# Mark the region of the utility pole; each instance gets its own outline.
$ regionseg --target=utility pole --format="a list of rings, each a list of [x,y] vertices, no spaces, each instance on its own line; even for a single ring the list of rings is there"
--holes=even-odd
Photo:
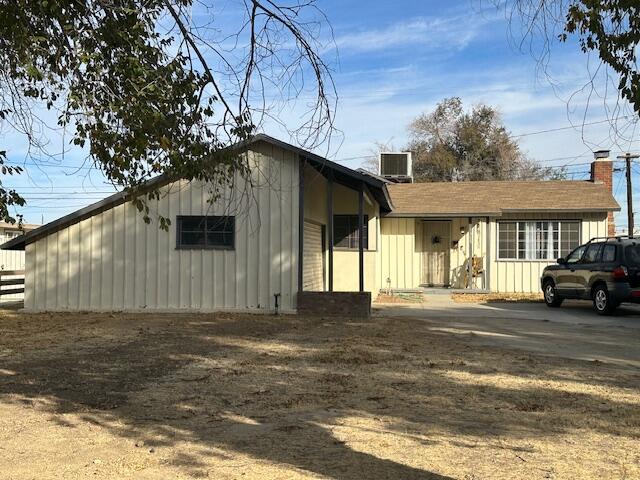
[[[633,238],[634,232],[633,204],[632,201],[632,182],[631,177],[632,173],[631,166],[631,160],[640,158],[640,155],[636,154],[627,153],[616,158],[626,161],[626,173],[627,195],[627,203],[628,225],[628,235]]]

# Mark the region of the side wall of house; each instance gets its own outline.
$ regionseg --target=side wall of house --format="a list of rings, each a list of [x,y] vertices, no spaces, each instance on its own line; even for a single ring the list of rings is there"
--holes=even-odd
[[[208,188],[199,182],[177,182],[163,188],[160,200],[150,205],[152,218],[156,212],[172,221],[168,232],[160,230],[155,220],[148,226],[131,203],[125,203],[45,237],[27,246],[26,290],[25,307],[29,310],[92,310],[96,311],[189,309],[206,311],[219,310],[271,310],[274,306],[274,294],[281,293],[280,305],[283,310],[294,311],[297,288],[298,241],[298,161],[294,153],[260,142],[247,155],[252,168],[252,185],[237,177],[234,189],[227,188],[213,204],[208,203]],[[234,250],[176,250],[176,215],[236,215]]]
[[[479,289],[489,289],[495,292],[508,292],[535,293],[540,290],[539,281],[543,269],[554,261],[526,260],[497,260],[497,225],[498,221],[519,220],[581,220],[581,239],[583,243],[594,237],[606,236],[607,228],[607,213],[572,214],[544,213],[526,213],[524,214],[507,214],[498,219],[482,217],[449,219],[451,231],[449,255],[449,277],[452,288],[465,288],[467,282],[468,260],[471,255],[482,257],[482,274],[471,280],[471,287]],[[389,217],[380,219],[380,251],[377,282],[379,289],[414,289],[421,285],[424,277],[423,246],[423,231],[421,227],[422,219]]]
[[[304,204],[305,220],[327,226],[327,181],[321,174],[308,165],[305,170],[304,184],[305,198]],[[369,194],[364,204],[364,214],[369,216],[368,227],[368,235],[369,249],[364,251],[364,285],[365,291],[371,291],[374,299],[379,290],[376,279],[377,258],[379,241],[379,206]],[[344,249],[334,247],[334,291],[359,291],[358,269],[359,265],[358,250]],[[334,195],[333,210],[335,215],[349,214],[354,215],[358,213],[358,192],[342,185],[334,183],[333,197]],[[328,256],[325,254],[325,272],[328,272]],[[328,245],[327,237],[324,245]]]

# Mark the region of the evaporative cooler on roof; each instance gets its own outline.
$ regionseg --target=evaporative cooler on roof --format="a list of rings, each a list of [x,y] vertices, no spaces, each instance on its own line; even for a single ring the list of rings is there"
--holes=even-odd
[[[411,152],[382,152],[379,156],[379,174],[383,177],[396,182],[412,182],[412,157]]]

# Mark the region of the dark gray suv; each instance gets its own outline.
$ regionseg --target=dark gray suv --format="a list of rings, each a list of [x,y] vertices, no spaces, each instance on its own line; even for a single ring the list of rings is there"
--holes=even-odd
[[[614,237],[602,239],[594,239],[572,251],[567,257],[558,259],[557,264],[546,267],[540,280],[545,302],[550,307],[559,307],[565,299],[592,299],[595,311],[602,315],[612,314],[620,303],[625,302],[640,303],[640,239],[624,237]]]

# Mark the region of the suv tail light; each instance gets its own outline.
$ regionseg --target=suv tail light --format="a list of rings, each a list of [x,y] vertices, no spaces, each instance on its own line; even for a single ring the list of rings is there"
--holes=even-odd
[[[617,267],[613,270],[612,275],[614,279],[620,279],[624,278],[628,276],[628,271],[626,267],[624,266],[620,266],[618,267]]]

